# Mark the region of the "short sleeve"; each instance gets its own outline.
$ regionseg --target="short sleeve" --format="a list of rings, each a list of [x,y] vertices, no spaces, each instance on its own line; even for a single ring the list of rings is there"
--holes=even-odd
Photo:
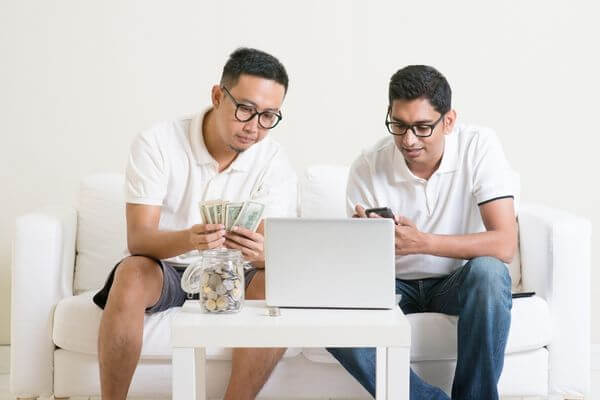
[[[136,137],[131,147],[125,175],[125,198],[127,203],[154,205],[162,205],[167,191],[167,181],[168,173],[166,165],[167,164],[156,137],[152,132],[144,132]]]
[[[346,192],[346,202],[347,214],[350,218],[354,214],[356,205],[360,205],[366,208],[370,208],[375,207],[376,202],[374,196],[373,179],[368,162],[364,155],[361,155],[352,165],[349,174]]]
[[[473,157],[474,161],[473,172],[473,194],[476,202],[478,206],[497,199],[512,197],[514,199],[516,194],[515,191],[514,173],[510,167],[502,149],[502,147],[495,133],[491,131],[480,132]]]
[[[278,149],[265,169],[264,175],[256,190],[251,197],[254,200],[262,203],[266,206],[262,218],[271,217],[297,217],[297,176],[288,159],[281,149]]]

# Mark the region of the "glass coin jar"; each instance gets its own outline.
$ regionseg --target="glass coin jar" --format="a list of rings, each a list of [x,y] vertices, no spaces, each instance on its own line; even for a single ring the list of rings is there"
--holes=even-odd
[[[222,249],[201,251],[200,259],[187,267],[182,277],[181,285],[183,290],[189,294],[199,294],[199,298],[203,312],[210,313],[232,313],[239,312],[243,304],[245,283],[244,278],[243,258],[240,250]]]

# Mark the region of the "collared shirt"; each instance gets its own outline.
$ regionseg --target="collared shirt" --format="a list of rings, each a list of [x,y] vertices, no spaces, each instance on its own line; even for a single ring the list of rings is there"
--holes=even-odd
[[[452,132],[445,136],[444,151],[439,167],[428,180],[417,177],[409,169],[402,154],[397,148],[391,136],[384,138],[369,150],[364,152],[352,165],[347,188],[347,215],[354,215],[354,206],[359,204],[367,208],[380,207],[390,207],[396,215],[407,217],[423,232],[446,235],[461,235],[486,231],[478,206],[493,200],[506,197],[514,198],[518,190],[512,171],[505,157],[499,140],[492,130],[475,126],[457,125]],[[400,279],[420,279],[445,276],[463,265],[467,261],[429,255],[418,254],[414,255],[396,256],[396,276]]]
[[[217,161],[208,152],[203,138],[202,123],[207,110],[190,118],[160,123],[138,135],[132,144],[126,172],[125,197],[127,203],[161,206],[159,230],[182,230],[201,223],[199,205],[201,201],[220,200],[235,202],[251,200],[263,203],[265,207],[263,217],[292,217],[297,215],[297,177],[280,145],[268,136],[238,155],[227,169],[219,173]],[[169,259],[170,262],[188,264],[197,259],[198,252],[194,251]]]

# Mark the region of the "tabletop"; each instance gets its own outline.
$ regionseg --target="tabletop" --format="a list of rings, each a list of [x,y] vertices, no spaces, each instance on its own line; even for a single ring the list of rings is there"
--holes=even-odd
[[[391,310],[282,308],[279,316],[269,316],[265,302],[260,300],[246,300],[240,312],[231,314],[202,314],[199,301],[188,300],[177,314],[173,317],[171,331],[172,347],[206,347],[210,346],[225,347],[408,347],[410,343],[410,325],[399,307]]]

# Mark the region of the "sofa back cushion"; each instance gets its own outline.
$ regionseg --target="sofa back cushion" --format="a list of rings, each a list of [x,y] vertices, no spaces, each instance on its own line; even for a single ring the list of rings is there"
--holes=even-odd
[[[316,165],[307,168],[300,177],[298,194],[299,194],[298,204],[300,209],[299,216],[306,218],[346,218],[346,187],[349,171],[349,167],[341,166]]]
[[[126,232],[124,188],[124,176],[119,174],[99,174],[86,177],[81,184],[77,208],[78,214],[75,273],[74,280],[74,292],[79,293],[92,289],[97,289],[103,285],[110,271],[118,260],[123,257],[126,246]]]

